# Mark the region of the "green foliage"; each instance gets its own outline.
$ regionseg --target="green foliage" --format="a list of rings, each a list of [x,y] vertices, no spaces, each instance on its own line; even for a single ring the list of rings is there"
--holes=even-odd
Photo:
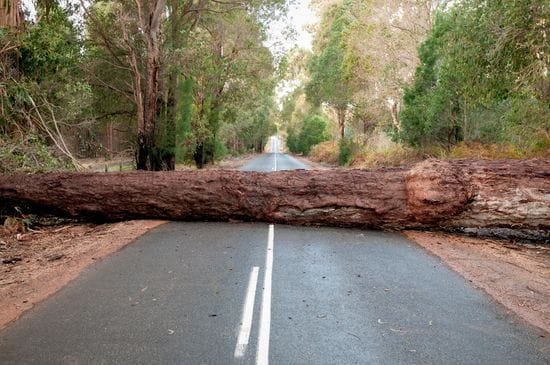
[[[315,145],[328,140],[327,131],[327,123],[326,119],[319,115],[310,115],[304,120],[300,126],[300,130],[297,136],[293,128],[287,128],[287,146],[291,152],[305,154],[303,155],[308,155],[314,145]]]
[[[53,155],[42,138],[36,135],[29,135],[22,139],[17,140],[5,138],[0,140],[0,173],[4,174],[8,174],[26,172],[32,173],[39,172],[44,172],[56,170],[66,170],[71,169],[70,163],[59,158]]]
[[[349,138],[344,138],[339,141],[339,147],[338,164],[341,166],[346,166],[350,164],[352,162],[354,155],[355,146],[353,140]]]
[[[448,147],[461,141],[491,143],[511,143],[526,149],[535,148],[548,135],[550,115],[550,81],[544,59],[548,53],[548,43],[544,41],[542,26],[548,13],[548,6],[543,0],[526,0],[511,2],[469,0],[459,2],[436,15],[435,26],[419,50],[420,64],[416,71],[414,83],[405,91],[403,108],[401,112],[402,139],[412,146],[424,146],[437,143]]]
[[[39,22],[33,23],[26,23],[19,29],[10,31],[10,38],[2,38],[0,47],[16,47],[16,57],[1,57],[2,68],[10,71],[0,76],[1,91],[0,132],[7,136],[21,135],[23,145],[27,134],[42,135],[42,144],[63,145],[53,141],[60,142],[62,134],[72,134],[74,143],[73,153],[91,150],[92,138],[80,139],[84,136],[93,136],[91,124],[87,117],[91,111],[92,89],[83,77],[80,67],[83,57],[82,46],[77,29],[69,19],[74,10],[69,6],[60,6],[57,1],[50,1],[47,10],[41,5],[38,9]]]
[[[346,108],[351,99],[350,75],[348,73],[350,60],[345,59],[345,50],[344,35],[350,25],[352,17],[350,11],[352,0],[344,0],[342,4],[337,6],[334,10],[334,15],[330,12],[325,13],[324,23],[328,23],[325,33],[321,35],[321,41],[323,45],[319,54],[315,54],[310,60],[309,67],[311,78],[305,89],[309,101],[315,105],[326,103],[337,108]]]
[[[291,126],[290,125],[287,129],[286,146],[290,152],[295,153],[300,153],[299,140],[295,128]]]
[[[80,50],[76,31],[69,19],[70,12],[56,4],[51,4],[48,16],[44,18],[34,26],[28,27],[22,35],[20,48],[21,56],[21,70],[25,76],[39,82],[45,78],[53,77],[60,78],[69,69],[73,69],[80,59]]]

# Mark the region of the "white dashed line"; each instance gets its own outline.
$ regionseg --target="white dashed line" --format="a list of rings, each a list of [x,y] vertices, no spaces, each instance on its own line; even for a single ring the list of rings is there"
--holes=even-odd
[[[274,238],[274,224],[269,225],[268,240],[265,268],[264,281],[262,299],[259,334],[258,341],[258,347],[256,361],[256,365],[267,365],[269,358],[270,325],[271,319],[271,299],[272,277],[273,260]]]
[[[249,280],[245,302],[243,308],[242,320],[234,355],[235,358],[240,358],[244,356],[249,340],[252,324],[255,296],[257,286],[259,267],[255,266],[252,269]]]

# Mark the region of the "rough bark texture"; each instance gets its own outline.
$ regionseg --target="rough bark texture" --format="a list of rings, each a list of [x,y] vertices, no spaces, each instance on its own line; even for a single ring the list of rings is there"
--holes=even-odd
[[[155,132],[159,89],[160,45],[161,26],[163,15],[165,8],[165,0],[153,0],[155,1],[136,2],[139,16],[140,22],[144,30],[144,36],[146,43],[146,65],[144,73],[145,82],[145,86],[144,90],[135,90],[133,94],[139,93],[144,98],[136,104],[143,107],[143,113],[138,112],[138,118],[142,115],[143,121],[138,121],[138,133],[136,155],[136,165],[139,170],[160,170],[162,165],[155,153]],[[144,9],[147,10],[144,17],[143,13]],[[134,90],[139,85],[134,84]],[[141,79],[141,72],[139,76]]]
[[[21,2],[20,0],[0,0],[0,27],[14,28],[20,26],[22,17]]]
[[[66,173],[0,176],[0,197],[3,205],[31,206],[36,209],[96,220],[117,220],[133,218],[158,218],[178,220],[251,220],[280,223],[390,229],[418,228],[469,229],[504,229],[548,237],[550,226],[550,160],[521,160],[482,161],[462,160],[448,161],[428,160],[408,168],[391,168],[372,170],[285,171],[266,173],[212,170],[191,172]]]

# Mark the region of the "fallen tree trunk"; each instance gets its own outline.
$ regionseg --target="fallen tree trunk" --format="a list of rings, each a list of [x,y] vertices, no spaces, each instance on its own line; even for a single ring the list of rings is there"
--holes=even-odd
[[[0,198],[2,207],[25,206],[37,212],[46,212],[97,221],[108,221],[138,218],[159,218],[173,220],[213,220],[218,221],[239,220],[294,224],[387,229],[394,230],[409,228],[476,229],[501,229],[547,237],[550,227],[550,159],[530,160],[458,160],[450,161],[428,160],[408,168],[388,168],[373,170],[286,171],[267,173],[211,170],[188,172],[58,173],[0,176]]]

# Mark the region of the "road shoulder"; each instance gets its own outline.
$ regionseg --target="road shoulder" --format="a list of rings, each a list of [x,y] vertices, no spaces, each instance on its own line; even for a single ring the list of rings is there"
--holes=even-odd
[[[0,268],[2,272],[0,279],[0,329],[4,328],[19,318],[21,314],[30,309],[36,304],[52,295],[78,276],[81,271],[94,262],[119,250],[140,236],[166,222],[157,220],[136,220],[124,222],[100,225],[84,224],[73,224],[62,226],[43,228],[38,231],[21,234],[13,234],[5,232],[0,232]]]
[[[532,325],[546,332],[546,337],[550,337],[550,247],[544,245],[526,244],[517,244],[509,241],[505,241],[435,232],[405,231],[407,237],[438,257],[452,269],[468,280],[475,286],[482,289],[498,302]]]

